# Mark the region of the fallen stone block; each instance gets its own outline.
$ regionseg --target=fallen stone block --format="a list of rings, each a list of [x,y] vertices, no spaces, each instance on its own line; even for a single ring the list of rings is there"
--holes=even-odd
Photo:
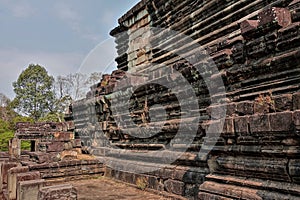
[[[58,185],[54,186],[44,187],[41,189],[40,190],[38,194],[38,199],[41,200],[77,200],[77,193],[76,189],[72,186],[67,184],[63,185]]]
[[[279,26],[284,27],[285,27],[291,24],[292,23],[291,14],[289,10],[285,8],[283,8],[271,7],[273,8],[269,8],[263,11],[258,14],[259,22],[259,26],[261,26],[269,23],[276,22]]]
[[[44,179],[40,179],[38,180],[34,180],[22,181],[18,183],[17,192],[17,200],[38,200],[38,194],[40,189],[44,186],[45,182],[45,180]]]
[[[243,36],[248,35],[246,34],[254,30],[258,27],[259,21],[257,20],[246,20],[242,22],[241,22],[240,26],[241,30],[241,33]]]

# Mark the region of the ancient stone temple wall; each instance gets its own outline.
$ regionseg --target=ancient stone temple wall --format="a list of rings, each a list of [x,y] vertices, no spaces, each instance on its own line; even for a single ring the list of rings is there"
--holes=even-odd
[[[82,154],[81,141],[82,140],[74,138],[74,123],[71,121],[62,123],[48,122],[43,122],[35,123],[23,122],[17,123],[14,138],[10,141],[9,152],[2,152],[0,156],[0,200],[14,200],[61,199],[77,199],[77,191],[71,184],[58,184],[61,182],[80,179],[103,176],[104,172],[104,168],[103,163],[89,155]],[[21,150],[21,141],[30,141],[31,146],[30,150]]]
[[[300,199],[299,137],[300,125],[300,31],[300,2],[296,0],[272,0],[268,1],[254,0],[207,1],[189,0],[184,1],[174,0],[143,0],[119,19],[119,25],[110,34],[115,37],[119,56],[115,59],[119,68],[110,75],[106,75],[100,83],[92,87],[86,99],[74,103],[72,108],[74,121],[78,135],[82,138],[89,151],[97,155],[100,160],[106,164],[106,176],[112,177],[138,185],[144,182],[147,187],[192,199]],[[151,127],[155,134],[148,134]]]

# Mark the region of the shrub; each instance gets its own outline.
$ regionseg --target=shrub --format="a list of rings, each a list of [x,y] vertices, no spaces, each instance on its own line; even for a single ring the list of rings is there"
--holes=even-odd
[[[14,133],[11,131],[7,131],[3,133],[0,133],[0,151],[8,151],[9,144],[9,140],[13,138],[14,137]]]

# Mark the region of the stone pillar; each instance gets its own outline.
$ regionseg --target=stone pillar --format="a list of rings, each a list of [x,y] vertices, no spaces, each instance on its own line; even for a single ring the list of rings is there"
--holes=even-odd
[[[20,158],[21,154],[21,141],[19,139],[15,138],[13,138],[13,139],[9,141],[9,152],[10,158],[14,158],[16,159]]]
[[[16,163],[0,163],[0,191],[4,190],[3,189],[3,185],[6,184],[7,184],[8,174],[8,170],[14,167],[16,167],[19,165]]]
[[[8,181],[7,185],[8,191],[8,200],[16,200],[17,196],[16,189],[17,191],[17,177],[18,173],[22,173],[30,171],[28,167],[14,167],[8,170]]]

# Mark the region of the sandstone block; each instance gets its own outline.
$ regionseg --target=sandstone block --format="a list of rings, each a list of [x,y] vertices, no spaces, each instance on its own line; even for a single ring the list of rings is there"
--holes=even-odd
[[[252,133],[269,132],[271,130],[269,116],[267,115],[260,114],[258,115],[254,115],[249,117],[249,122],[251,134]]]
[[[259,22],[259,26],[261,26],[272,22],[276,22],[279,26],[285,27],[291,24],[292,23],[291,14],[289,10],[285,8],[281,8],[273,7],[271,8],[269,8],[263,11],[258,14]]]
[[[249,130],[248,129],[249,118],[248,116],[244,116],[242,117],[236,117],[234,118],[234,122],[235,132],[238,134],[248,134]]]
[[[272,131],[277,132],[284,131],[288,131],[292,129],[292,112],[284,112],[280,113],[273,113],[269,115],[271,130]]]
[[[300,126],[300,110],[296,110],[298,111],[293,112],[293,119],[294,123],[296,126]]]
[[[1,178],[0,183],[0,190],[1,192],[3,188],[3,184],[7,184],[8,178],[8,172],[11,168],[16,167],[19,165],[16,163],[0,163],[1,176],[0,177]]]
[[[38,180],[33,180],[23,181],[19,182],[17,190],[17,200],[38,200],[38,194],[40,189],[44,186],[45,182],[45,180],[44,179],[40,179]]]
[[[64,150],[64,142],[52,142],[49,144],[47,144],[47,152],[60,152]]]
[[[237,103],[237,113],[240,115],[252,115],[254,111],[253,110],[253,103],[249,101],[245,101],[247,102],[243,102]]]
[[[227,137],[234,136],[235,134],[234,125],[234,121],[233,119],[235,118],[226,118],[224,123],[222,135],[225,136],[229,136]]]
[[[17,174],[20,173],[24,173],[29,171],[29,168],[27,167],[15,167],[8,170],[8,181],[7,185],[8,189],[8,196],[9,200],[15,200],[17,197]]]
[[[300,110],[300,93],[296,93],[294,94],[293,95],[293,110]]]
[[[293,100],[292,102],[293,96],[292,94],[284,94],[286,95],[282,95],[280,96],[274,97],[274,101],[275,107],[276,112],[288,111],[292,110]]]
[[[77,192],[75,188],[73,186],[65,184],[66,185],[58,185],[54,186],[44,187],[41,189],[40,190],[38,194],[38,199],[41,200],[60,200],[64,199],[73,200],[77,200]]]
[[[246,20],[242,22],[241,22],[240,26],[242,35],[244,35],[250,31],[251,31],[255,30],[258,26],[259,22],[258,20]]]
[[[165,188],[165,190],[171,193],[173,193],[179,195],[183,195],[184,193],[184,184],[183,182],[169,179],[170,180],[168,180],[164,182]]]

